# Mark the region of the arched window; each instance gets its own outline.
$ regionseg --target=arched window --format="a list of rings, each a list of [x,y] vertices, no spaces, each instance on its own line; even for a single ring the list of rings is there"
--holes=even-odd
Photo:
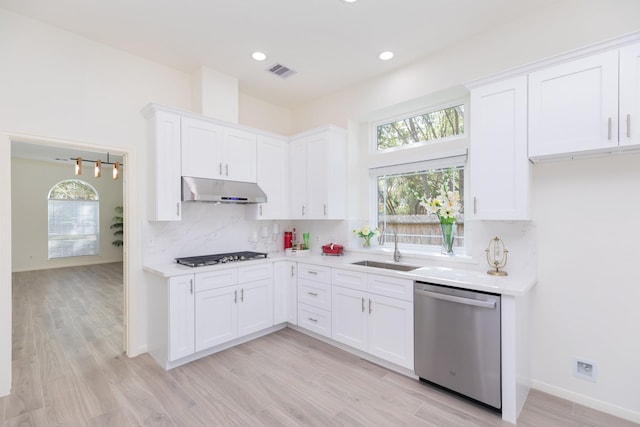
[[[99,198],[95,189],[89,183],[76,179],[60,181],[50,191],[48,197],[48,259],[57,258],[94,255],[99,255]]]

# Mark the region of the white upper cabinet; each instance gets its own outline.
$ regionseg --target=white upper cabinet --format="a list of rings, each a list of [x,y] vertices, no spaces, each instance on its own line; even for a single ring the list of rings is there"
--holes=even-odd
[[[194,119],[189,117],[182,117],[182,176],[205,178],[220,178],[223,172],[221,155],[222,149],[222,128],[220,125],[201,120]]]
[[[182,175],[195,177],[250,182],[256,182],[256,133],[228,127],[215,123],[188,117],[182,117]]]
[[[288,152],[289,148],[286,139],[260,135],[257,136],[257,182],[259,186],[267,195],[267,202],[260,204],[247,206],[248,216],[254,219],[287,219],[289,216],[289,182],[288,178],[289,172],[288,166],[289,162]]]
[[[620,49],[620,133],[619,138],[621,148],[622,147],[640,144],[640,42]]]
[[[307,160],[307,151],[306,140],[302,138],[291,140],[289,153],[290,159],[290,165],[289,169],[290,177],[289,181],[290,185],[290,216],[292,219],[305,218],[306,213],[308,217],[307,188],[307,172],[306,168]]]
[[[346,135],[344,130],[332,126],[328,126],[294,137],[290,142],[291,219],[345,219],[346,207]]]
[[[238,129],[225,127],[223,133],[223,139],[222,150],[219,170],[224,174],[221,179],[236,181],[251,182],[256,182],[257,176],[256,166],[257,152],[256,144],[257,138],[255,133]]]
[[[470,161],[472,209],[468,210],[472,219],[501,220],[512,220],[529,219],[530,181],[530,166],[527,154],[527,75],[513,78],[475,88],[470,92],[471,122]]]
[[[593,151],[606,151],[618,147],[618,50],[612,50],[553,66],[529,74],[529,157],[534,159],[542,157]]]
[[[142,111],[147,120],[148,144],[148,158],[149,190],[147,195],[148,203],[148,220],[153,221],[173,221],[181,219],[181,175],[180,160],[181,156],[180,139],[181,120],[179,115],[171,112],[159,111],[151,105]]]

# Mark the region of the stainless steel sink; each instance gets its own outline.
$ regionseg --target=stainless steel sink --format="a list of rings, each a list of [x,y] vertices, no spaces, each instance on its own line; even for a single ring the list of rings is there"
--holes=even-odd
[[[420,267],[405,264],[401,264],[388,262],[383,262],[366,260],[355,262],[350,264],[369,267],[380,268],[399,271],[411,271]]]

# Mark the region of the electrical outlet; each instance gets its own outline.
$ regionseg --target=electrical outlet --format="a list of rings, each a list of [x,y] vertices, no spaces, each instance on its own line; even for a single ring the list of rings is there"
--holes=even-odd
[[[584,379],[595,382],[596,380],[596,366],[594,362],[583,359],[574,358],[574,376],[579,378]]]

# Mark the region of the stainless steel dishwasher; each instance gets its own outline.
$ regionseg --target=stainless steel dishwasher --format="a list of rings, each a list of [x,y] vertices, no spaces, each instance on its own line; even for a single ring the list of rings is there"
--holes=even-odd
[[[497,409],[501,410],[501,312],[499,295],[454,288],[415,281],[414,288],[415,374],[424,380],[446,388]]]

